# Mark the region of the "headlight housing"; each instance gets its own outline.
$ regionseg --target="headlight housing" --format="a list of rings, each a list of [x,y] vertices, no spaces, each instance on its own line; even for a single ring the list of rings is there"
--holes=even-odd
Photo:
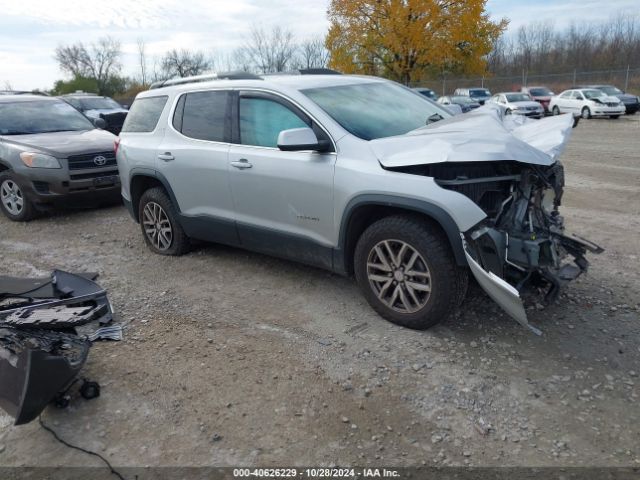
[[[61,168],[60,161],[59,163],[58,159],[52,156],[44,154],[32,152],[22,152],[19,156],[22,161],[27,167],[34,168],[42,168],[57,169]]]

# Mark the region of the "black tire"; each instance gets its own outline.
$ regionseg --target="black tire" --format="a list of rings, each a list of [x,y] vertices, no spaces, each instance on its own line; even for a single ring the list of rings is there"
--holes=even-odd
[[[554,106],[552,110],[552,114],[555,116],[560,115],[561,112],[560,111],[558,105]]]
[[[458,268],[448,241],[436,226],[419,217],[410,215],[398,215],[384,218],[374,223],[365,230],[359,239],[355,249],[354,262],[355,277],[365,297],[374,310],[384,318],[395,324],[414,329],[423,330],[433,326],[447,317],[465,297],[467,282],[466,272]],[[430,291],[425,303],[419,310],[412,312],[401,312],[385,304],[378,296],[368,275],[368,264],[375,247],[385,240],[405,243],[422,257],[430,275]],[[404,284],[397,287],[407,290]]]
[[[6,217],[13,221],[24,222],[30,221],[35,217],[37,213],[22,183],[12,171],[7,170],[0,173],[0,209]],[[15,186],[23,202],[19,212],[11,212],[2,200],[2,188],[9,185]]]
[[[100,395],[100,386],[97,382],[89,381],[84,381],[82,385],[79,390],[82,397],[87,400],[98,398]]]
[[[185,233],[178,220],[178,215],[174,206],[165,191],[159,187],[155,187],[145,191],[142,195],[138,207],[138,214],[142,233],[147,245],[153,252],[164,255],[180,256],[186,253],[190,250],[190,243],[189,238]],[[170,238],[166,241],[166,249],[162,243],[156,243],[153,235],[147,234],[145,227],[145,208],[147,205],[152,209],[157,209],[156,206],[160,207],[170,226],[171,230]]]
[[[583,119],[591,119],[592,117],[590,109],[587,107],[583,107],[582,112],[581,110],[581,115]]]
[[[512,114],[512,110],[511,109],[507,109],[505,112],[506,115],[510,115]]]
[[[610,115],[610,119],[618,119],[620,115]]]

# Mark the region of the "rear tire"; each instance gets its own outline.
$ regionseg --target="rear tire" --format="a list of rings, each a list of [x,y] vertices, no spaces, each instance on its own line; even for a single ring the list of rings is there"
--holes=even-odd
[[[22,222],[26,222],[32,219],[36,216],[36,211],[24,188],[18,180],[16,175],[10,171],[5,171],[0,174],[0,208],[6,217],[13,221]]]
[[[583,119],[588,119],[592,118],[592,115],[590,110],[588,107],[584,107],[581,112],[581,115]]]
[[[447,239],[434,225],[419,217],[410,215],[398,215],[384,218],[374,223],[366,229],[359,239],[355,250],[354,261],[355,276],[359,286],[368,302],[377,313],[392,323],[414,329],[422,330],[431,327],[446,318],[465,297],[467,282],[467,276],[457,266]]]
[[[156,254],[178,256],[187,253],[190,249],[190,242],[178,220],[178,214],[174,206],[164,190],[158,186],[144,192],[141,197],[138,208],[138,216],[143,236],[148,247]]]

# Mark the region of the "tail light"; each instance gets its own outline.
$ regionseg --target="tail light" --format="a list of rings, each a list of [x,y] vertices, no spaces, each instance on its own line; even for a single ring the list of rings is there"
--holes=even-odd
[[[117,154],[118,149],[120,144],[120,139],[118,136],[114,142],[114,154]]]

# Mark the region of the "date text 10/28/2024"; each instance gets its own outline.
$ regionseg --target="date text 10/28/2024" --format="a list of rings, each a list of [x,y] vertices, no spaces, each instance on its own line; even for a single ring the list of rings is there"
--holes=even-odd
[[[251,477],[260,478],[345,478],[396,478],[400,477],[399,471],[383,468],[305,468],[301,469],[293,468],[240,468],[232,470],[234,478],[247,478]]]

